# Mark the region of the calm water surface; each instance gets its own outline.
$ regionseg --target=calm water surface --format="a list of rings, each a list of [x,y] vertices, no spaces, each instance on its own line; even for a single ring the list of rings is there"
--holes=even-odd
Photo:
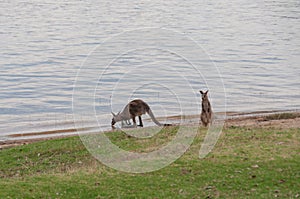
[[[150,104],[157,116],[165,116],[185,114],[195,114],[199,112],[200,100],[199,89],[209,89],[214,111],[221,112],[225,110],[225,94],[227,111],[300,110],[300,23],[300,4],[298,0],[285,1],[281,0],[265,1],[187,1],[91,1],[87,0],[59,1],[43,0],[39,1],[0,1],[1,22],[0,37],[0,140],[6,139],[8,134],[33,132],[69,128],[73,127],[73,118],[72,101],[74,84],[76,85],[75,94],[76,101],[75,114],[93,111],[103,129],[109,128],[110,111],[118,112],[130,99],[142,98]],[[198,50],[187,43],[194,40],[199,46]],[[142,33],[136,29],[156,27]],[[108,65],[96,63],[100,61],[111,60]],[[75,82],[77,74],[86,77]],[[180,47],[183,49],[180,53],[171,51]],[[84,126],[90,126],[87,117]],[[129,46],[132,50],[121,52]],[[191,60],[198,64],[192,67]],[[145,43],[133,44],[137,40]],[[187,59],[180,55],[192,56]],[[94,96],[93,100],[85,99]],[[92,75],[96,79],[89,79]],[[179,37],[171,39],[175,35]]]

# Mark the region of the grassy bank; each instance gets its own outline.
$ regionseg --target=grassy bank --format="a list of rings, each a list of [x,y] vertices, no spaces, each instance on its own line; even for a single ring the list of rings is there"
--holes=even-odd
[[[258,128],[240,127],[232,126],[225,129],[213,151],[205,159],[199,159],[198,155],[200,147],[206,132],[202,127],[189,150],[179,159],[167,167],[155,172],[143,174],[130,174],[116,171],[105,166],[94,159],[85,148],[78,137],[74,137],[45,141],[17,147],[6,149],[0,151],[0,198],[272,198],[276,197],[283,198],[300,198],[300,172],[299,168],[300,162],[300,129]],[[164,139],[168,140],[174,136],[175,128],[166,128],[163,132],[146,142],[141,143],[134,139],[119,132],[115,132],[109,135],[112,141],[125,149],[139,151],[143,145],[153,149],[160,146]]]

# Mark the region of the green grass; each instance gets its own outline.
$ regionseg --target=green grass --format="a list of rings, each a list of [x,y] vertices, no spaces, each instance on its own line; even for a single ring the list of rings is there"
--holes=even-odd
[[[205,129],[201,128],[191,147],[183,156],[167,167],[154,172],[142,174],[133,174],[116,171],[103,165],[93,158],[85,148],[78,137],[74,137],[40,142],[22,146],[6,149],[0,151],[0,198],[277,198],[300,198],[300,174],[300,129],[251,128],[230,127],[225,129],[213,151],[204,159],[198,159],[199,150],[205,134]],[[151,151],[164,145],[165,141],[173,138],[177,128],[166,128],[152,138],[148,139],[139,139],[128,136],[120,132],[115,132],[108,135],[112,142],[127,150],[134,151]]]

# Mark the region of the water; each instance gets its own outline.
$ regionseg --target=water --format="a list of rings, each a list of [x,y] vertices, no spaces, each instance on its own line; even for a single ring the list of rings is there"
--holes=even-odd
[[[56,129],[73,128],[72,98],[74,85],[79,89],[75,90],[75,114],[80,115],[80,104],[83,108],[82,116],[86,122],[83,126],[93,126],[85,116],[92,114],[100,121],[99,125],[104,129],[109,128],[110,111],[118,112],[131,98],[142,98],[150,104],[157,116],[164,116],[186,114],[198,114],[200,102],[199,89],[209,89],[212,103],[216,112],[224,112],[224,97],[226,93],[226,106],[228,111],[300,110],[300,70],[299,63],[300,47],[299,0],[253,1],[190,1],[186,2],[176,1],[91,1],[87,0],[61,1],[40,0],[42,1],[1,1],[0,6],[0,38],[0,139],[7,139],[7,135],[17,133],[37,132]],[[113,61],[123,48],[137,46],[134,42],[138,39],[145,42],[142,50],[129,51]],[[79,68],[84,68],[86,78],[75,82]],[[107,65],[97,65],[99,60],[112,60],[108,71],[104,70]],[[156,27],[143,34],[135,29]],[[181,53],[172,54],[171,50],[178,49],[183,46]],[[193,47],[188,38],[196,42],[200,47]],[[197,64],[195,69],[191,67],[190,59]],[[185,53],[190,58],[186,60],[180,55]],[[169,34],[179,39],[167,39]],[[157,49],[160,45],[170,50]],[[94,81],[88,79],[94,74]],[[126,36],[130,32],[132,38]]]

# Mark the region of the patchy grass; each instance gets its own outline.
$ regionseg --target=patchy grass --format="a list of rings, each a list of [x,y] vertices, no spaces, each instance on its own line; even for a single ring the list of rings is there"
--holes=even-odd
[[[300,174],[300,129],[249,128],[232,127],[225,129],[213,151],[204,159],[198,159],[200,146],[206,133],[205,129],[201,128],[191,147],[183,156],[167,167],[155,172],[142,174],[132,174],[116,171],[105,166],[94,159],[85,148],[78,137],[67,138],[47,141],[6,149],[0,151],[0,198],[277,198],[300,198]],[[153,137],[140,139],[125,135],[120,132],[115,132],[108,135],[112,142],[127,150],[138,151],[146,151],[158,148],[174,137],[175,128],[165,128]]]
[[[178,126],[174,126],[172,127],[163,127],[165,128],[157,127],[150,127],[133,130],[126,132],[117,131],[113,133],[106,133],[106,135],[111,141],[113,143],[118,146],[121,146],[128,151],[137,152],[150,152],[158,149],[159,148],[164,146],[170,141],[174,138],[179,128]],[[139,133],[143,135],[140,139],[138,134]],[[125,133],[130,133],[131,137],[127,134]],[[148,135],[147,132],[151,132]],[[150,137],[149,136],[149,135],[154,135]]]

